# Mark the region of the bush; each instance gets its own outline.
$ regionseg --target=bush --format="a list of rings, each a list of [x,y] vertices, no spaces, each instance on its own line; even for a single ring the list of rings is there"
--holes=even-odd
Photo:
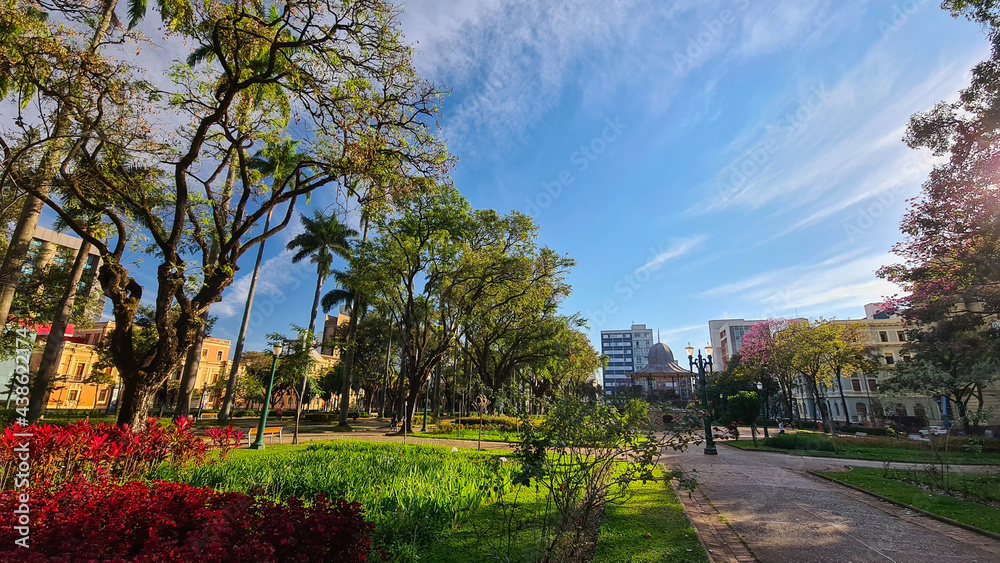
[[[477,428],[481,423],[484,430],[489,429],[511,432],[517,432],[522,421],[517,417],[501,415],[483,415],[482,422],[479,416],[474,414],[463,418],[456,418],[454,422],[456,425],[460,422],[463,428]]]
[[[786,433],[773,436],[764,439],[764,445],[770,447],[791,450],[836,451],[834,443],[831,439],[819,435],[809,434],[790,434]]]
[[[193,434],[193,421],[190,417],[161,425],[157,419],[149,418],[144,430],[137,432],[125,427],[79,421],[63,426],[47,424],[6,427],[0,437],[0,490],[13,488],[20,448],[26,442],[31,455],[31,482],[40,485],[56,485],[75,475],[88,480],[143,478],[161,464],[180,465],[192,460],[199,461],[204,459],[209,446],[200,436]],[[230,427],[216,430],[209,436],[215,444],[223,448],[223,455],[239,442],[241,432]],[[26,438],[15,435],[19,433],[32,435]]]
[[[122,484],[69,482],[55,491],[40,487],[28,489],[31,503],[29,549],[14,544],[20,536],[15,530],[18,516],[14,512],[24,491],[0,492],[0,559],[7,561],[35,561],[52,558],[75,561],[351,561],[364,560],[370,548],[371,525],[363,520],[360,505],[340,500],[332,502],[322,495],[308,508],[298,498],[290,498],[283,504],[234,492],[223,493],[179,483],[156,481],[149,483],[133,481]]]
[[[799,429],[805,429],[814,430],[818,429],[818,422],[812,421],[802,420],[804,421],[794,421],[795,427]]]
[[[839,432],[854,434],[860,432],[872,436],[888,436],[889,430],[885,428],[866,427],[858,425],[852,425],[850,426],[845,426],[838,429]]]
[[[306,422],[316,422],[320,423],[339,422],[339,413],[329,412],[313,412],[311,413],[307,413],[303,416]]]

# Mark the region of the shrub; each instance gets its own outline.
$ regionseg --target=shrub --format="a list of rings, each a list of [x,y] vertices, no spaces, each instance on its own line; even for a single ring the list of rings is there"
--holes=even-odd
[[[792,450],[836,451],[834,443],[831,439],[819,435],[811,434],[789,434],[785,433],[769,437],[764,440],[764,445],[770,447]]]
[[[364,521],[359,504],[318,496],[312,506],[306,507],[300,499],[292,498],[281,504],[240,493],[223,493],[179,483],[156,481],[149,483],[134,481],[121,484],[68,482],[55,491],[39,487],[28,489],[31,507],[29,549],[14,544],[20,536],[15,529],[18,516],[14,512],[24,491],[0,492],[0,559],[7,561],[36,561],[53,558],[64,561],[357,561],[365,559],[369,550],[372,525]]]
[[[463,418],[456,418],[454,422],[457,425],[460,421],[462,428],[478,428],[481,423],[484,429],[498,430],[508,432],[517,432],[523,421],[517,417],[501,415],[483,415],[481,422],[479,415],[473,414]]]
[[[63,426],[46,424],[6,427],[0,437],[0,490],[12,488],[20,452],[26,444],[31,457],[31,479],[33,483],[51,485],[57,484],[75,475],[88,480],[110,479],[117,480],[144,477],[161,464],[180,465],[192,460],[203,461],[210,445],[193,432],[193,421],[190,417],[161,425],[157,419],[149,418],[144,430],[136,432],[129,428],[79,421]],[[215,433],[209,436],[217,447],[223,447],[225,453],[239,442],[239,432],[231,428],[215,429]]]
[[[307,422],[316,422],[320,423],[339,422],[339,413],[327,412],[315,412],[313,413],[307,413],[303,416]]]

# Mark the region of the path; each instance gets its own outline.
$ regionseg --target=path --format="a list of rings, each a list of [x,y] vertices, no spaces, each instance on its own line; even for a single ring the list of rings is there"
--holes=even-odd
[[[692,500],[681,494],[692,520],[716,561],[752,561],[754,556],[762,562],[868,562],[951,562],[1000,562],[1000,542],[952,526],[806,474],[807,470],[842,470],[846,465],[883,467],[881,462],[805,457],[744,451],[720,445],[718,456],[705,456],[699,446],[683,453],[667,452],[664,456],[668,464],[695,471],[706,499],[697,495]]]

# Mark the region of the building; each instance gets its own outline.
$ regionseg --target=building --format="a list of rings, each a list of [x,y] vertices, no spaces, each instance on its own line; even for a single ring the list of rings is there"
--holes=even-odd
[[[911,359],[901,351],[907,340],[906,328],[902,319],[894,315],[890,316],[873,307],[866,306],[866,315],[865,319],[830,321],[839,324],[860,323],[866,334],[865,343],[876,351],[881,367],[876,373],[843,373],[839,384],[835,380],[819,400],[826,402],[833,421],[850,420],[851,423],[872,426],[879,424],[886,416],[899,417],[925,417],[930,425],[940,425],[942,420],[941,405],[933,398],[914,395],[894,395],[890,397],[880,394],[880,383],[892,376],[893,367]],[[817,420],[820,416],[817,400],[804,382],[799,382],[793,394],[797,409],[803,418]],[[845,414],[839,386],[842,385],[847,406]]]
[[[335,341],[339,330],[343,335],[350,321],[349,310],[346,306],[341,306],[336,316],[329,315],[325,315],[324,318],[322,337],[319,341],[321,345],[320,352],[326,356],[331,356],[339,358],[340,348],[329,344]]]
[[[606,393],[611,393],[618,389],[627,389],[632,383],[633,373],[647,364],[649,351],[653,344],[653,331],[646,328],[646,324],[633,324],[629,330],[611,330],[601,331],[601,354],[609,357],[608,365],[603,371],[603,387]]]
[[[60,265],[73,262],[83,242],[82,239],[41,227],[36,227],[21,271],[23,275],[30,275],[37,269],[41,269],[53,263]],[[105,303],[105,299],[96,280],[96,273],[102,263],[100,256],[96,249],[91,248],[78,291],[79,295],[97,297],[93,310],[96,312],[95,317],[99,317]]]
[[[99,360],[97,345],[109,336],[114,326],[114,322],[98,322],[92,328],[76,330],[64,338],[64,348],[58,361],[54,384],[46,402],[46,409],[106,409],[115,404],[121,385],[115,368],[105,368],[107,383],[87,383],[94,371],[94,366]],[[221,399],[219,390],[213,388],[218,386],[219,380],[227,378],[231,341],[206,336],[203,343],[192,408],[197,408],[197,401],[201,400],[204,391],[204,406],[213,405]],[[38,345],[32,356],[29,370],[35,373],[41,361],[43,345]],[[168,390],[172,387],[176,390],[176,383],[171,387],[170,382],[179,382],[183,368],[183,364],[168,382]],[[43,333],[38,336],[39,342],[48,336]]]
[[[716,371],[725,370],[729,359],[740,349],[743,337],[754,323],[761,322],[757,320],[732,319],[724,319],[720,320],[709,320],[709,326],[710,338],[714,353],[713,358],[714,367]]]

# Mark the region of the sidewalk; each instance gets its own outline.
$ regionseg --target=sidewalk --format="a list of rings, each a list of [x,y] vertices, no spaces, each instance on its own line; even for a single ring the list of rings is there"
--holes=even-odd
[[[682,499],[706,545],[731,545],[741,540],[757,560],[766,562],[885,561],[913,562],[970,561],[1000,561],[1000,543],[987,538],[808,475],[807,470],[841,470],[848,466],[882,466],[881,462],[805,457],[742,451],[731,447],[719,446],[719,456],[705,456],[699,446],[683,453],[665,452],[666,465],[677,466],[696,475],[706,500]],[[732,551],[711,554],[714,561],[745,561],[745,555]],[[728,527],[706,526],[705,510],[708,504],[716,511],[715,520],[729,523]]]

